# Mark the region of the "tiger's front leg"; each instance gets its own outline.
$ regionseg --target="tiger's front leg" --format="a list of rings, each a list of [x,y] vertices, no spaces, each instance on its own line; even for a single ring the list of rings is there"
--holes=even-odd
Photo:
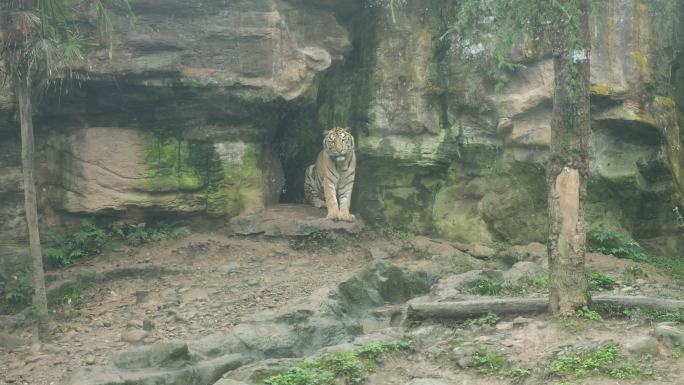
[[[335,220],[336,221],[340,219],[340,210],[339,210],[337,198],[335,190],[335,186],[326,180],[323,184],[324,195],[327,208],[327,219]]]
[[[352,189],[354,180],[354,172],[345,176],[340,182],[339,188],[341,189],[340,193],[339,202],[340,209],[339,218],[344,221],[351,222],[355,221],[355,216],[349,212],[350,208],[351,202]]]

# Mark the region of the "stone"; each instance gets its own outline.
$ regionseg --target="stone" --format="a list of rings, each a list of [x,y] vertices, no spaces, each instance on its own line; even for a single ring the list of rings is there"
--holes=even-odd
[[[124,369],[138,369],[150,367],[160,367],[179,366],[190,359],[187,343],[179,340],[173,340],[169,341],[156,343],[152,345],[133,349],[117,354],[114,358],[113,362],[116,367]]]
[[[503,280],[508,283],[514,285],[523,283],[526,281],[532,280],[544,277],[548,274],[548,270],[537,263],[526,261],[522,261],[513,265],[513,267],[503,273]]]
[[[244,235],[263,234],[269,236],[305,236],[320,231],[342,230],[351,233],[356,233],[365,227],[363,221],[358,215],[354,222],[336,221],[325,219],[326,212],[309,205],[282,204],[277,206],[270,207],[258,213],[238,216],[231,219],[230,224],[233,231],[237,234]]]
[[[0,348],[10,350],[18,348],[22,346],[27,346],[28,342],[22,338],[15,335],[3,332],[0,332]]]
[[[452,358],[456,361],[457,365],[462,368],[466,368],[470,366],[472,361],[472,354],[477,350],[477,346],[474,344],[464,344],[453,348],[451,354]]]
[[[121,339],[122,341],[133,344],[141,343],[148,335],[149,337],[149,332],[143,330],[137,329],[130,329],[121,334]]]
[[[411,381],[405,384],[406,385],[449,385],[449,384],[443,381],[437,379],[431,378],[424,378],[420,379],[414,379]]]
[[[684,346],[684,329],[679,324],[672,322],[664,322],[656,325],[654,332],[655,337],[661,342],[665,345],[670,348],[678,346]]]
[[[629,342],[626,347],[627,351],[636,356],[641,357],[646,355],[650,355],[651,357],[655,357],[659,356],[660,346],[657,339],[649,336],[643,336],[635,339]]]
[[[232,261],[228,263],[221,266],[218,270],[223,273],[228,273],[237,271],[240,268],[241,264],[235,261]]]
[[[93,355],[89,355],[85,357],[84,362],[87,365],[94,365],[96,362],[96,357]]]
[[[517,255],[524,261],[531,261],[546,267],[548,263],[548,255],[547,246],[541,243],[537,242],[533,242],[525,245],[516,245],[512,247],[512,251]]]
[[[486,246],[479,244],[472,244],[467,246],[467,253],[476,258],[485,259],[490,258],[496,254],[496,250]]]
[[[498,331],[508,331],[513,329],[514,325],[512,322],[500,322],[495,325],[495,329]]]
[[[213,384],[214,385],[248,385],[250,384],[241,381],[237,381],[232,379],[220,379],[220,380]]]
[[[515,318],[514,318],[512,322],[514,327],[520,327],[525,326],[536,321],[533,319],[527,318],[519,316]]]

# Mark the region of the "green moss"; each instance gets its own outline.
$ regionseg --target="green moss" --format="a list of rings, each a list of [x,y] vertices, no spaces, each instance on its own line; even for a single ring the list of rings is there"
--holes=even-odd
[[[146,162],[147,166],[146,177],[141,187],[142,190],[152,192],[187,191],[197,190],[203,187],[201,172],[193,162],[190,152],[193,147],[188,141],[173,137],[165,137],[152,133],[148,133],[145,138],[146,142]]]

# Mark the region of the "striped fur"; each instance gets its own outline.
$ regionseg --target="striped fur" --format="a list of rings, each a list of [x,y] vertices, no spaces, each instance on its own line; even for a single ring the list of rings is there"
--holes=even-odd
[[[315,163],[309,166],[306,171],[304,186],[305,200],[318,208],[327,207],[327,218],[333,220],[354,221],[355,217],[349,213],[356,166],[356,161],[354,149],[354,139],[348,129],[339,127],[328,131],[323,141],[323,149],[319,154]]]

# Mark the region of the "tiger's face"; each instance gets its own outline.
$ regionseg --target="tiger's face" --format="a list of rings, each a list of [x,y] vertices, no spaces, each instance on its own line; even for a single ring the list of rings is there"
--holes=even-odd
[[[337,168],[343,171],[346,171],[350,163],[349,161],[353,155],[354,147],[354,138],[347,128],[336,127],[328,131],[323,141],[324,148],[330,157],[334,162]]]

